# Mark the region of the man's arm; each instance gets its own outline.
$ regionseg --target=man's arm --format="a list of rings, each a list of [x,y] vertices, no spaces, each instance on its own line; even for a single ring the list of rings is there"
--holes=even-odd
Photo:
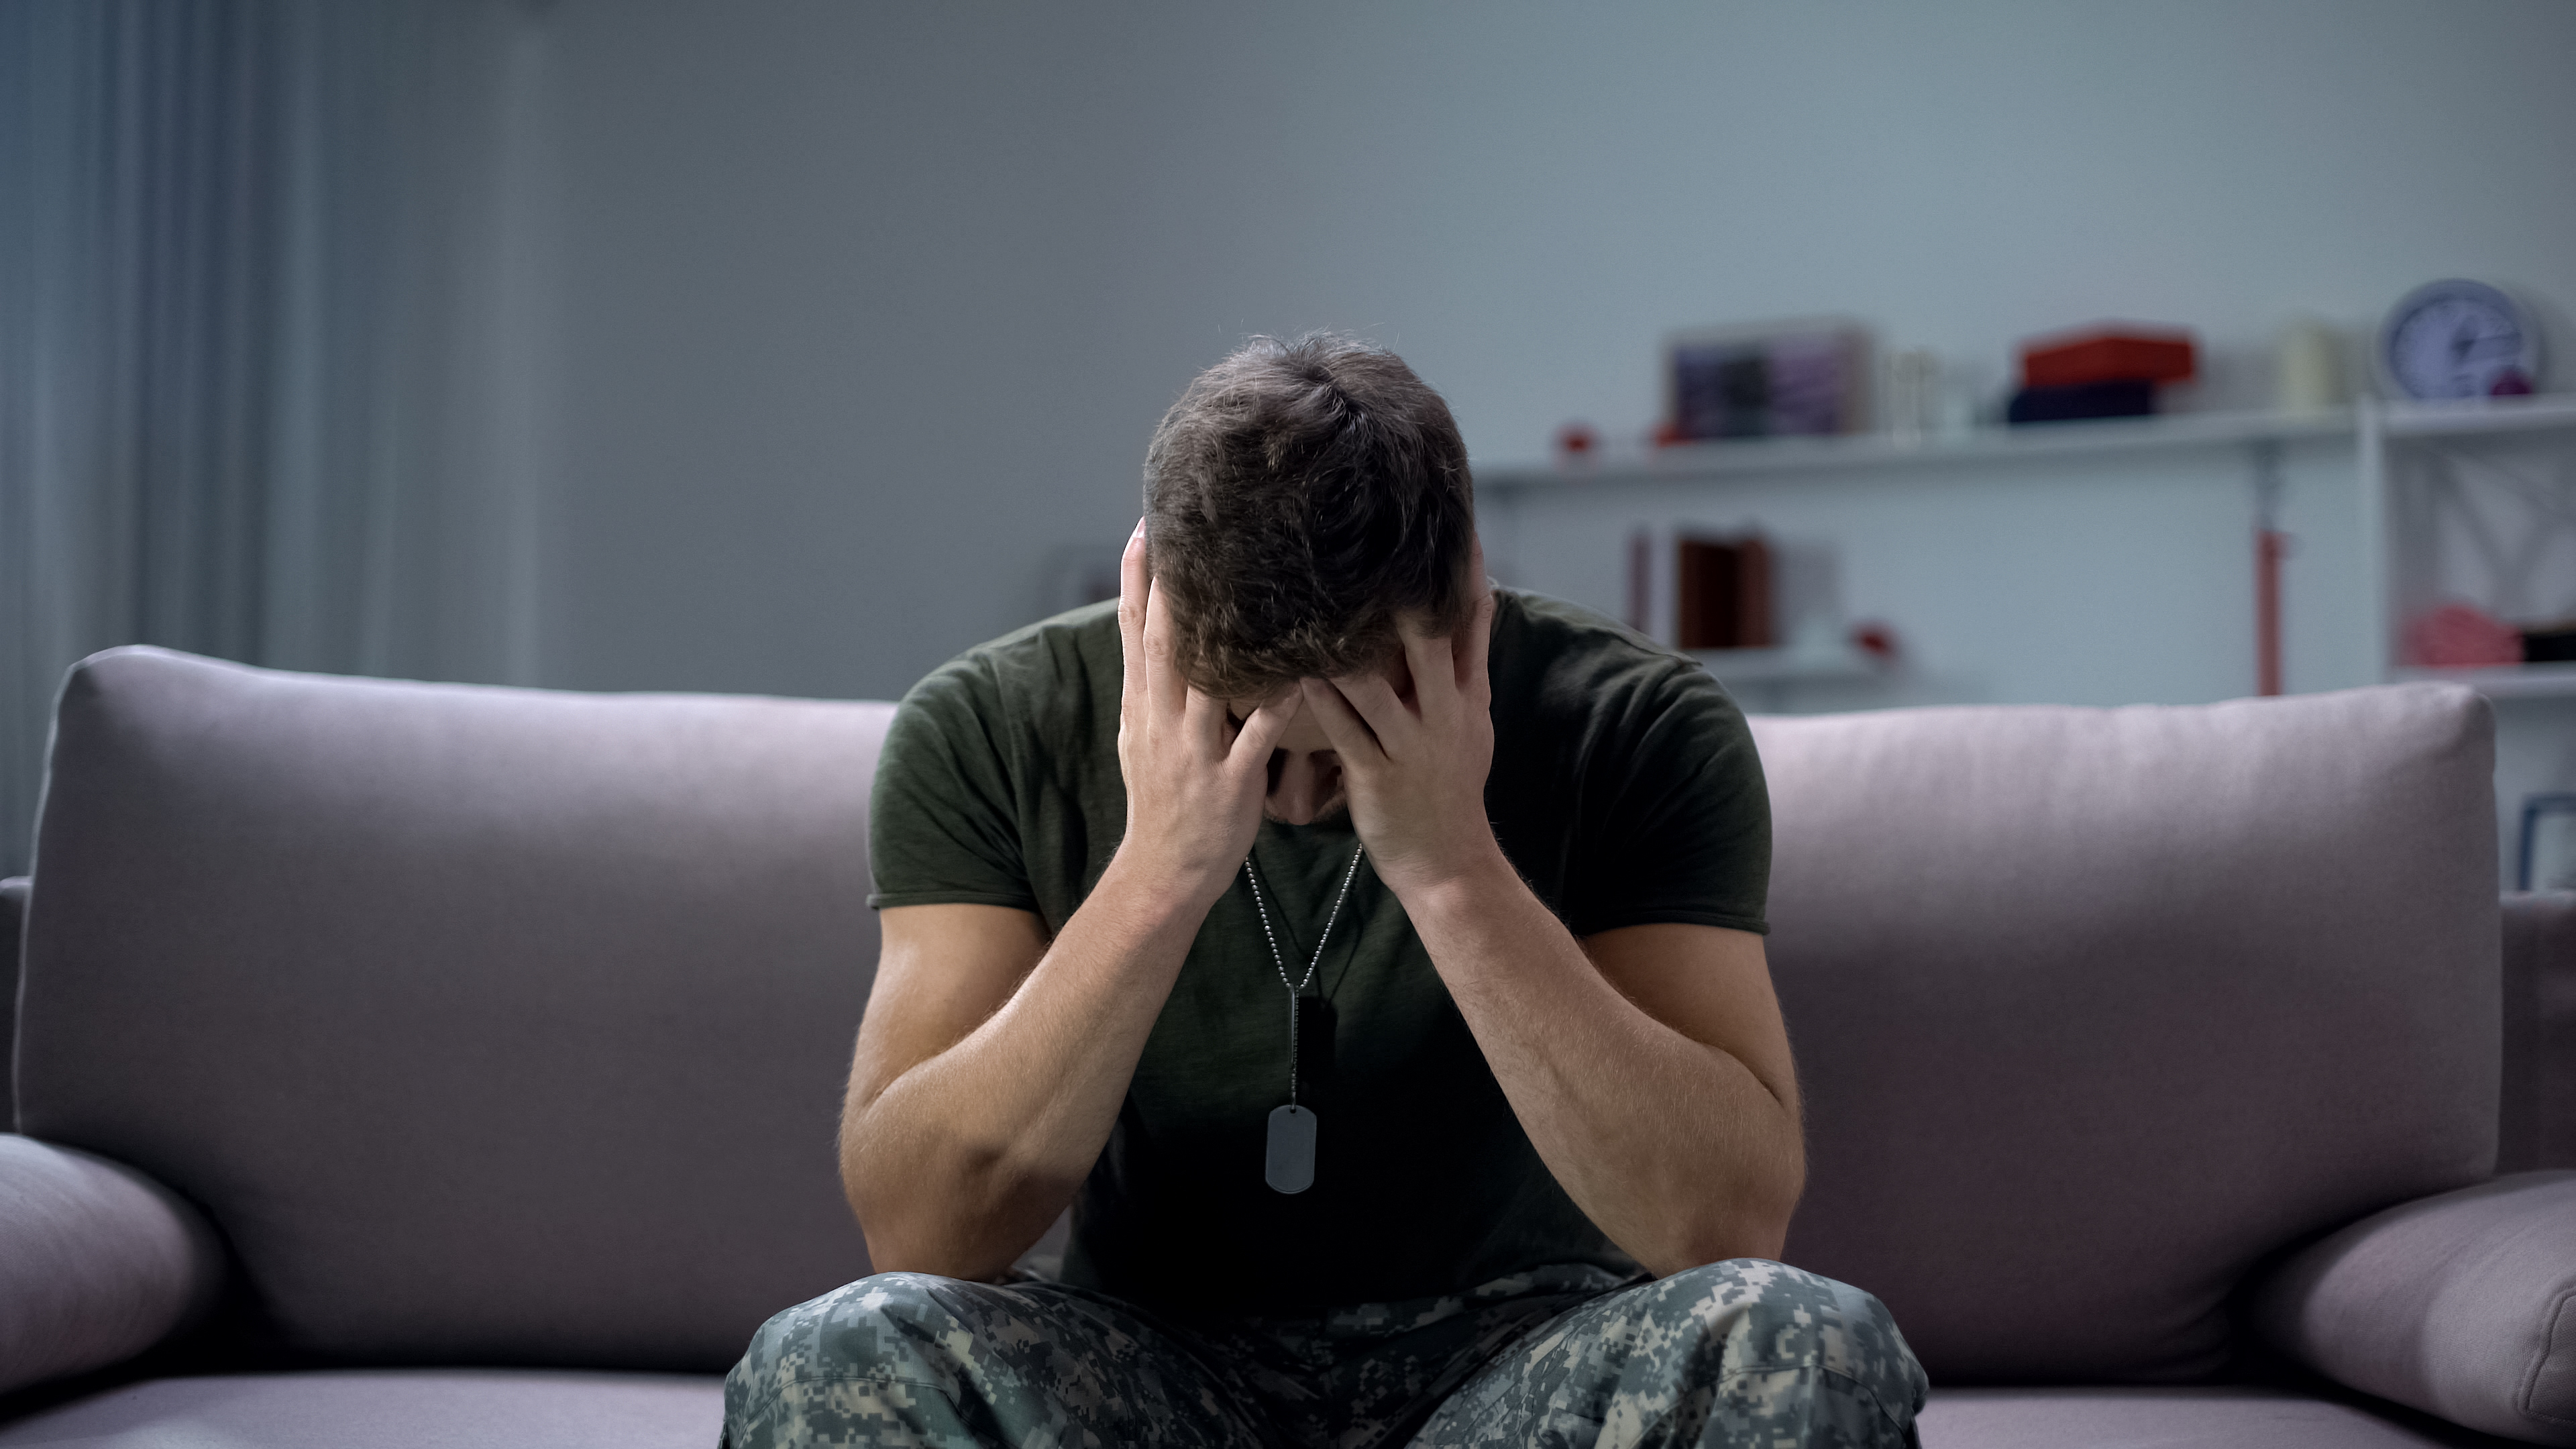
[[[1127,549],[1119,616],[1126,664],[1118,745],[1129,810],[1126,834],[1102,878],[1051,944],[1035,915],[1005,908],[937,904],[884,910],[881,960],[857,1043],[839,1142],[843,1182],[877,1268],[986,1279],[1005,1269],[1065,1207],[1106,1143],[1145,1043],[1207,911],[1229,885],[1257,830],[1270,753],[1291,712],[1286,698],[1260,708],[1236,730],[1223,705],[1189,689],[1172,663],[1168,606],[1147,580],[1142,526]]]
[[[1789,1052],[1759,936],[1699,925],[1649,925],[1607,931],[1578,944],[1507,866],[1490,880],[1462,880],[1406,900],[1408,910],[1530,1140],[1568,1195],[1614,1241],[1657,1275],[1731,1257],[1778,1258],[1804,1177],[1803,1144]]]
[[[1034,914],[995,906],[935,905],[887,909],[878,971],[857,1043],[840,1135],[843,1182],[876,1268],[989,1279],[1005,1269],[1062,1212],[1104,1146],[1145,1041],[1199,924],[1181,900],[1106,878],[1051,945]]]
[[[1355,677],[1304,686],[1339,751],[1357,827],[1381,879],[1397,894],[1537,1151],[1569,1195],[1610,1238],[1657,1275],[1735,1256],[1777,1257],[1804,1177],[1803,1147],[1789,1049],[1758,936],[1708,927],[1654,924],[1604,932],[1578,944],[1504,858],[1483,808],[1493,744],[1485,654],[1494,606],[1489,595],[1457,639],[1406,636],[1411,698],[1376,678]]]

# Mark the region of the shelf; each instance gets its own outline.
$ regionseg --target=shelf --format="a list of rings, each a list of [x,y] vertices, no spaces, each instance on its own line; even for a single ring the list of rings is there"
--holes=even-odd
[[[2400,681],[2432,681],[2464,684],[2493,699],[2576,697],[2576,662],[2459,668],[2410,667],[2393,670],[2392,677]]]
[[[1965,436],[1904,441],[1883,433],[1696,443],[1659,449],[1639,457],[1593,463],[1492,465],[1477,472],[1480,492],[1500,493],[1672,482],[1702,482],[1732,477],[1790,473],[1873,473],[2051,457],[2084,457],[2270,443],[2347,440],[2356,436],[2362,422],[2353,408],[2310,413],[2250,412],[2177,413],[2151,417],[1980,429]],[[2576,429],[2576,395],[2558,394],[2452,403],[2377,403],[2381,433],[2392,439]]]
[[[2484,399],[2453,403],[2390,403],[2383,408],[2383,430],[2391,438],[2449,436],[2547,430],[2576,427],[2576,396],[2561,393],[2519,398]]]
[[[1478,470],[1478,491],[1492,493],[1711,480],[1726,477],[1805,472],[1873,473],[2056,456],[2087,456],[2349,438],[2356,433],[2355,415],[2349,408],[2317,413],[2185,413],[2139,418],[1981,429],[1965,436],[1902,441],[1886,433],[1696,443],[1663,448],[1639,458],[1588,464],[1497,465]]]

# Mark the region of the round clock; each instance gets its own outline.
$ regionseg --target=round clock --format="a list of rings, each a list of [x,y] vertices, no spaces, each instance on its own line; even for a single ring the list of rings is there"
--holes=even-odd
[[[2449,400],[2533,393],[2539,374],[2539,331],[2528,311],[2499,289],[2466,279],[2430,283],[2407,294],[2391,311],[2381,331],[2378,360],[2391,384],[2406,397],[2423,400]]]

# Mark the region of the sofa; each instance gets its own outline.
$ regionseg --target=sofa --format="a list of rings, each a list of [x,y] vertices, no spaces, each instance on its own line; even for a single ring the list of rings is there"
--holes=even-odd
[[[0,929],[16,918],[13,1135],[0,1138],[0,1446],[710,1446],[718,1433],[721,1375],[765,1315],[869,1271],[834,1173],[834,1120],[878,938],[868,907],[867,795],[888,704],[570,693],[284,674],[135,646],[76,665],[62,688],[31,878],[0,886]],[[1755,721],[1776,815],[1771,955],[1808,1098],[1811,1175],[1785,1257],[1881,1295],[1935,1380],[1921,1435],[1929,1447],[2576,1444],[2576,896],[2497,897],[2488,707],[2464,688],[2413,685],[2193,708],[1945,708]]]

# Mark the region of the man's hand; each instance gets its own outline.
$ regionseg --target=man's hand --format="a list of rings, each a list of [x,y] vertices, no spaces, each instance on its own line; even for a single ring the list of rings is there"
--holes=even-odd
[[[1496,601],[1488,588],[1468,625],[1453,637],[1404,634],[1410,693],[1376,675],[1302,682],[1303,693],[1340,755],[1354,822],[1381,879],[1395,892],[1541,1160],[1572,1199],[1610,1238],[1658,1275],[1726,1257],[1778,1255],[1804,1173],[1793,1067],[1759,936],[1707,926],[1657,923],[1604,931],[1579,944],[1505,859],[1483,807],[1494,746],[1488,656]]]
[[[1298,706],[1298,696],[1289,690],[1256,708],[1237,728],[1226,706],[1189,685],[1175,665],[1168,599],[1150,583],[1145,526],[1141,521],[1123,556],[1119,616],[1125,664],[1117,751],[1128,796],[1127,826],[1118,861],[1144,872],[1144,879],[1180,893],[1204,909],[1228,888],[1257,835],[1271,755]]]
[[[1486,813],[1484,793],[1494,748],[1488,656],[1496,599],[1484,579],[1480,545],[1470,559],[1481,593],[1469,622],[1454,635],[1419,635],[1406,626],[1401,635],[1412,682],[1409,701],[1383,677],[1367,674],[1301,682],[1305,705],[1314,711],[1341,760],[1353,822],[1377,874],[1400,898],[1499,867],[1509,874]]]
[[[1224,705],[1191,689],[1175,667],[1167,601],[1151,587],[1141,524],[1124,555],[1120,612],[1124,665],[1118,753],[1128,793],[1127,831],[1103,879],[1053,937],[1035,914],[1010,908],[954,904],[889,908],[884,914],[884,944],[853,1062],[840,1139],[843,1182],[877,1268],[983,1279],[1000,1274],[1069,1204],[1111,1135],[1143,1049],[1211,904],[1229,887],[1257,832],[1270,755],[1299,702],[1289,690],[1234,727]]]

